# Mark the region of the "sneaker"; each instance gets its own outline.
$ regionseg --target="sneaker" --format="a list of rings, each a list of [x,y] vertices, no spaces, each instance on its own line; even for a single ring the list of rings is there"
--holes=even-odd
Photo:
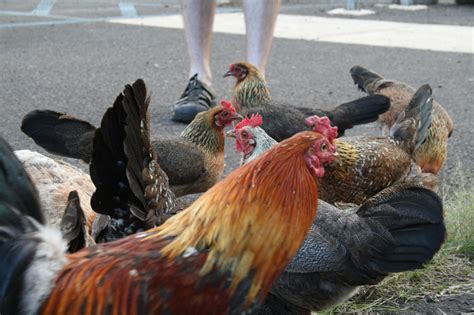
[[[172,120],[182,122],[188,123],[193,120],[197,113],[207,110],[216,105],[215,96],[213,90],[197,79],[198,74],[197,73],[191,77],[185,90],[181,97],[173,106],[173,115]]]

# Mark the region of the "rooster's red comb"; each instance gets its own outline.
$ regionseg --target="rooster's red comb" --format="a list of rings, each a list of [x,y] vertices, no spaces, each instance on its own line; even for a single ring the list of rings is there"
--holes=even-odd
[[[308,117],[305,121],[306,125],[312,129],[312,131],[320,133],[324,135],[331,141],[338,137],[338,128],[332,126],[328,117],[320,117],[316,115]]]
[[[258,113],[254,114],[249,118],[250,117],[246,117],[237,124],[235,125],[234,129],[237,130],[238,130],[246,126],[250,126],[253,128],[257,127],[262,125],[263,121],[263,120],[262,116]]]
[[[229,110],[232,114],[236,113],[236,111],[234,107],[231,102],[225,99],[223,99],[222,101],[221,99],[220,105],[224,108]]]

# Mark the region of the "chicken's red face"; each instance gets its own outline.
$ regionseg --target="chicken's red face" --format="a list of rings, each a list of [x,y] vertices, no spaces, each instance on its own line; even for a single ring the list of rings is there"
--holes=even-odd
[[[305,156],[308,166],[313,173],[317,177],[321,177],[325,174],[324,166],[333,162],[337,156],[336,147],[334,144],[329,141],[326,137],[322,137],[322,138],[315,140],[311,146],[307,151]]]
[[[236,64],[232,64],[229,66],[229,70],[225,75],[224,73],[224,77],[233,76],[238,80],[240,81],[246,78],[248,74],[249,70],[246,66],[240,63],[234,63]]]
[[[226,100],[222,100],[221,102],[220,109],[215,113],[214,118],[214,123],[217,128],[219,128],[223,129],[234,121],[242,118],[242,116],[238,114],[233,106],[230,102]]]
[[[256,141],[251,127],[243,127],[243,128],[236,130],[235,129],[234,135],[236,139],[236,148],[237,152],[242,153],[243,153],[244,157],[245,158],[249,156],[253,153],[254,150],[256,145]]]

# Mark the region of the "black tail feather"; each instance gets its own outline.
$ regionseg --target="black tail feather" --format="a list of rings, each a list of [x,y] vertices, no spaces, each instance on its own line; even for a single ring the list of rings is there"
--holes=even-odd
[[[419,268],[432,259],[434,255],[440,248],[445,239],[446,231],[443,216],[443,208],[441,199],[432,191],[421,187],[405,185],[398,185],[385,190],[365,203],[357,212],[359,216],[366,218],[378,235],[390,235],[389,240],[393,245],[387,249],[382,250],[376,247],[376,241],[372,245],[370,264],[365,266],[377,273],[386,274],[393,272],[401,272]]]
[[[24,133],[34,140],[36,144],[43,148],[50,153],[71,158],[80,159],[89,162],[91,157],[92,147],[92,141],[94,134],[96,128],[89,123],[65,114],[49,110],[34,110],[26,115],[23,119],[21,129]]]
[[[174,206],[175,196],[169,188],[168,178],[166,174],[158,165],[155,151],[151,144],[148,110],[150,99],[143,80],[138,80],[131,86],[126,86],[124,102],[124,107],[127,114],[125,129],[126,135],[124,142],[124,148],[129,162],[127,165],[127,176],[131,189],[141,204],[137,207],[132,207],[132,213],[142,220],[149,222],[148,224],[161,224],[164,220],[163,214],[170,206]],[[174,204],[167,204],[171,201]]]
[[[338,106],[334,109],[325,113],[330,119],[333,125],[338,127],[339,136],[344,134],[345,130],[353,128],[354,126],[368,123],[376,121],[379,115],[387,111],[390,107],[390,101],[387,97],[380,95],[376,95],[372,96],[367,96]]]
[[[112,108],[108,109],[102,120],[101,127],[96,131],[90,171],[92,180],[96,186],[96,190],[91,199],[91,205],[95,211],[110,216],[111,234],[101,233],[103,240],[108,240],[125,236],[141,230],[151,228],[161,220],[157,195],[163,193],[158,187],[157,181],[161,179],[159,167],[156,163],[155,154],[152,149],[149,137],[148,107],[149,103],[145,83],[140,79],[131,85],[127,85],[124,90],[117,98]]]

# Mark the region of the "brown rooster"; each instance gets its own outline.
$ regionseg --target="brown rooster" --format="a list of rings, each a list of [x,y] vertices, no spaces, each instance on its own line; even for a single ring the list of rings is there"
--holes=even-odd
[[[188,208],[156,228],[117,241],[90,247],[71,255],[64,255],[65,245],[58,232],[46,226],[33,185],[5,141],[0,139],[0,310],[3,315],[24,313],[59,314],[165,314],[208,314],[241,313],[262,302],[273,282],[295,254],[312,224],[316,214],[318,193],[315,177],[324,175],[323,165],[332,160],[334,152],[320,149],[328,147],[328,140],[319,133],[303,132],[277,145],[254,161],[237,169],[205,193]]]
[[[433,192],[418,185],[408,184],[406,179],[403,184],[398,184],[388,187],[366,201],[362,206],[351,209],[339,209],[321,200],[318,203],[317,217],[303,244],[283,273],[274,283],[263,306],[251,313],[257,315],[286,314],[307,314],[329,308],[350,298],[357,290],[359,286],[378,283],[390,273],[418,269],[431,260],[442,244],[445,236],[445,227],[443,221],[443,209],[441,199]],[[236,138],[236,150],[242,154],[242,163],[249,163],[277,143],[259,127],[263,119],[257,115],[252,115],[235,126],[233,131],[227,134]],[[422,173],[428,177],[436,175],[429,173]],[[338,133],[329,129],[334,133],[333,137]],[[425,177],[422,182],[426,184]]]
[[[332,125],[337,126],[339,131],[339,136],[343,135],[346,129],[350,129],[354,126],[371,122],[376,121],[379,115],[385,112],[391,106],[388,98],[381,96],[374,96],[361,98],[338,106],[331,110],[325,110],[313,108],[294,107],[294,104],[290,104],[278,103],[271,100],[270,93],[265,80],[256,67],[246,62],[239,62],[230,65],[229,71],[223,76],[232,76],[236,78],[233,101],[234,105],[241,114],[245,115],[259,113],[263,116],[263,123],[262,127],[271,137],[279,142],[293,135],[298,132],[309,129],[304,122],[305,118],[312,115],[327,116],[331,121]]]
[[[409,103],[415,92],[413,88],[404,83],[385,79],[376,73],[366,68],[359,66],[354,66],[350,71],[352,77],[356,85],[362,90],[371,95],[383,95],[389,97],[391,102],[391,106],[389,110],[380,116],[378,120],[386,133],[395,124],[399,113],[403,112]],[[440,171],[447,157],[447,142],[453,130],[453,121],[445,109],[437,101],[433,101],[433,105],[432,122],[426,140],[415,152],[415,158],[416,162],[421,168],[423,172],[430,172],[436,174]]]
[[[220,105],[198,114],[179,136],[158,139],[151,142],[158,154],[158,162],[168,176],[171,189],[177,197],[189,194],[204,192],[215,184],[222,174],[224,167],[224,128],[240,117],[229,102],[223,101]],[[29,136],[40,146],[51,153],[72,158],[81,159],[88,163],[91,159],[93,139],[96,128],[87,122],[75,118],[68,115],[48,110],[35,110],[25,116],[22,123],[22,131]]]

